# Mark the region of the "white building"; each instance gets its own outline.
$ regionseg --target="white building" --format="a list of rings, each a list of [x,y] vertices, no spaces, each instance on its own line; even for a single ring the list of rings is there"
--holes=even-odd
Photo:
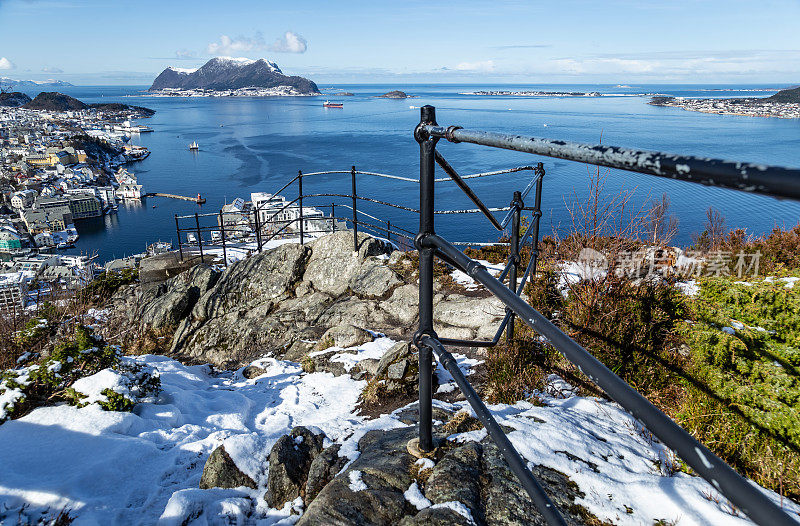
[[[27,293],[27,285],[24,275],[20,272],[8,273],[0,274],[0,313],[12,314],[20,311],[25,308],[25,297]]]
[[[37,196],[37,191],[28,189],[16,192],[12,195],[11,199],[11,203],[12,207],[18,210],[30,207],[33,203]]]

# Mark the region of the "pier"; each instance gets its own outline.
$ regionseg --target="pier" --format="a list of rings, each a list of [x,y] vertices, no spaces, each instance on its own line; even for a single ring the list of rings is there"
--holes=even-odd
[[[195,197],[189,197],[166,193],[147,193],[144,197],[163,197],[182,200],[193,202],[198,204],[202,204],[206,203],[206,199],[201,197],[200,193]]]

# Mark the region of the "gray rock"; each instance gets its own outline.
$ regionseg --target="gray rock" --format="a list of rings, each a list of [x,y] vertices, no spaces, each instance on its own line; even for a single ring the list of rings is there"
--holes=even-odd
[[[222,488],[227,489],[241,487],[257,488],[256,483],[247,475],[240,471],[226,451],[223,446],[218,446],[209,457],[204,467],[199,485],[199,489]]]
[[[380,362],[378,359],[371,358],[367,358],[360,361],[357,366],[360,371],[364,372],[370,376],[375,376]]]
[[[419,512],[416,516],[410,517],[406,517],[398,523],[398,526],[475,526],[476,523],[470,521],[465,517],[449,508],[444,507],[442,508],[426,508]]]
[[[388,267],[382,261],[367,260],[360,267],[350,283],[350,289],[358,296],[370,298],[381,298],[388,294],[391,290],[402,282],[395,272]]]
[[[404,516],[415,514],[416,510],[405,500],[403,493],[411,484],[410,470],[415,459],[405,451],[407,442],[417,434],[414,428],[402,428],[388,431],[369,431],[359,442],[360,456],[342,473],[336,476],[316,497],[298,522],[297,526],[322,525],[394,525]],[[367,489],[355,492],[350,489],[349,472],[359,470]]]
[[[259,356],[267,350],[291,344],[295,338],[292,331],[287,331],[284,321],[273,315],[274,307],[279,301],[287,298],[302,275],[310,250],[305,246],[287,244],[261,254],[256,255],[231,265],[219,278],[214,286],[201,296],[192,310],[190,321],[181,325],[173,338],[171,352],[221,365],[241,362]],[[305,328],[300,324],[297,329]]]
[[[445,455],[434,467],[426,483],[425,495],[432,503],[437,504],[453,501],[458,501],[464,504],[470,511],[475,520],[479,521],[482,514],[480,501],[481,493],[480,481],[481,473],[481,460],[482,448],[480,444],[473,442],[467,442],[466,444],[449,451]]]
[[[390,248],[383,243],[363,233],[358,235],[359,247],[358,253],[353,251],[353,231],[340,231],[323,237],[311,243],[312,253],[304,278],[316,290],[336,296],[343,294],[348,288],[361,269],[361,265],[365,258],[390,252]]]
[[[407,359],[403,359],[391,365],[387,368],[387,378],[394,380],[402,380],[409,368],[409,363]]]
[[[187,271],[143,292],[140,300],[140,307],[133,312],[133,321],[156,330],[168,328],[175,328],[189,313],[202,294],[211,288],[219,277],[219,273],[207,265],[198,265]]]
[[[262,368],[255,366],[250,365],[243,369],[242,374],[245,378],[249,379],[253,379],[258,377],[267,372]]]
[[[273,447],[269,455],[268,490],[265,496],[268,505],[273,508],[281,508],[285,503],[293,500],[299,496],[304,498],[308,474],[313,460],[323,449],[323,435],[316,435],[303,426],[293,428],[290,435],[281,436]]]
[[[390,365],[404,357],[411,356],[410,343],[408,342],[402,341],[397,343],[384,353],[379,362],[374,376],[381,376],[386,374]]]
[[[328,342],[333,342],[334,345],[341,348],[347,348],[357,346],[374,340],[373,336],[365,330],[350,324],[346,324],[332,327],[326,331],[320,339],[320,344],[326,347],[320,347],[320,350],[327,348]]]
[[[339,457],[338,453],[341,446],[340,444],[335,444],[324,450],[313,459],[309,468],[305,490],[304,502],[307,506],[319,493],[336,475],[346,464],[348,459],[345,457]]]
[[[477,330],[485,327],[493,335],[505,314],[505,307],[500,301],[493,297],[483,298],[471,298],[455,294],[451,294],[436,304],[434,310],[434,322],[456,327],[464,327]]]

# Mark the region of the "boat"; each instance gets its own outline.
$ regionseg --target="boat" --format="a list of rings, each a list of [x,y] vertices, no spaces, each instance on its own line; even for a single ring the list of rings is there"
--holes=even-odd
[[[189,145],[189,149],[192,150],[199,150],[199,146],[197,142],[195,141],[194,141]]]
[[[328,108],[343,108],[343,103],[339,103],[327,101],[323,102],[323,107]]]
[[[147,247],[146,252],[148,256],[151,256],[168,252],[172,250],[173,246],[171,242],[158,241],[158,242],[152,244]]]
[[[62,250],[70,248],[73,248],[74,246],[75,245],[70,242],[61,242],[56,245],[56,249]]]
[[[206,199],[202,197],[200,193],[198,193],[196,199],[196,203],[201,205],[206,203]]]

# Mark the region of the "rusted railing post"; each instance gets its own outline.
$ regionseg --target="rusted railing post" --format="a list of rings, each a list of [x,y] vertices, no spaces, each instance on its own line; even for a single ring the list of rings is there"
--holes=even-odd
[[[255,230],[257,245],[257,249],[259,253],[262,251],[261,230],[260,220],[259,215],[259,211],[256,207],[254,210],[254,218]]]
[[[221,209],[219,213],[220,225],[220,229],[222,242],[223,252],[223,257],[224,263],[226,267],[228,266],[225,235],[223,211]]]
[[[336,223],[335,208],[335,204],[331,202],[331,217],[332,223],[331,232],[335,232],[336,230]]]
[[[180,229],[178,216],[176,213],[175,215],[176,230],[178,245],[179,253],[180,257],[180,261],[183,262],[182,242],[180,234],[181,234],[181,230]]]
[[[419,449],[423,452],[431,452],[434,448],[432,429],[432,349],[420,339],[425,336],[437,338],[433,325],[433,292],[434,248],[425,243],[426,237],[434,234],[434,191],[436,139],[420,132],[423,125],[436,125],[434,107],[427,105],[420,108],[421,116],[420,124],[415,130],[414,136],[420,147],[420,228],[415,240],[415,245],[419,253],[419,328],[414,337],[414,341],[419,350]]]
[[[352,207],[353,224],[354,246],[354,251],[358,252],[358,235],[357,212],[357,201],[356,197],[357,193],[356,186],[356,167],[352,165],[351,170],[351,185]]]
[[[197,212],[195,212],[196,228],[197,234],[197,238],[200,254],[201,259],[201,263],[204,263],[204,258],[202,244],[202,239],[201,232],[199,224],[199,217]]]
[[[511,205],[513,210],[513,214],[511,222],[512,230],[510,241],[510,258],[512,262],[509,274],[509,287],[512,291],[516,291],[517,287],[517,277],[520,261],[520,253],[519,249],[520,231],[521,211],[524,206],[520,191],[515,191]],[[514,337],[514,332],[515,314],[507,307],[506,312],[511,314],[506,329],[506,336],[507,342],[511,342]]]
[[[298,172],[298,191],[299,211],[300,233],[300,244],[303,245],[304,243],[304,225],[303,202],[302,172],[300,169]]]
[[[535,188],[533,219],[530,228],[532,228],[533,248],[531,252],[531,257],[533,260],[531,267],[531,279],[536,275],[538,261],[539,251],[538,245],[539,241],[540,219],[542,215],[541,207],[542,193],[543,178],[545,174],[543,163],[539,162],[536,168],[536,172],[538,176]]]

